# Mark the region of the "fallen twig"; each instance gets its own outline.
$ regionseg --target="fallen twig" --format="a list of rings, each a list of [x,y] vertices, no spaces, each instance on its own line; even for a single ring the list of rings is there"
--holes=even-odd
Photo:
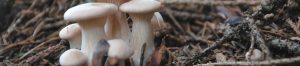
[[[17,25],[17,24],[21,23],[23,19],[25,16],[20,14],[21,13],[17,14],[21,17],[17,17],[16,16],[15,21],[13,21],[9,27],[8,27],[6,31],[8,34],[9,36],[10,34],[14,29],[15,31],[15,29]]]
[[[252,19],[248,19],[247,21],[249,22],[249,27],[250,27],[253,34],[256,39],[257,42],[259,42],[259,46],[266,55],[266,59],[269,60],[273,59],[272,58],[271,53],[270,55],[270,51],[263,38],[262,39],[262,35],[258,32],[257,27],[254,23],[256,22]]]
[[[291,22],[293,21],[289,19],[286,20],[287,22],[291,27],[297,34],[299,36],[300,36],[300,32],[295,23]]]
[[[46,12],[44,11],[40,13],[36,15],[34,15],[36,16],[26,22],[25,25],[25,27],[27,27],[31,24],[38,21],[38,20],[44,16]]]
[[[220,44],[221,46],[221,42],[222,44],[225,40],[226,39],[227,39],[229,35],[223,35],[225,36],[221,38],[215,42],[209,47],[204,49],[199,55],[193,57],[195,58],[192,59],[197,58],[198,58],[208,55],[210,51],[213,51],[211,50],[216,49]],[[191,62],[188,63],[191,64]],[[196,60],[191,60],[194,61]],[[230,34],[231,34],[231,33],[230,32]]]
[[[42,27],[43,25],[44,27],[45,22],[42,21],[42,22],[38,24],[36,28],[35,28],[33,33],[32,36],[35,37],[37,33],[41,31]]]
[[[31,53],[36,49],[48,43],[59,39],[59,37],[54,37],[56,38],[52,38],[40,44],[34,48],[30,50],[21,56],[19,59],[20,61],[22,59]]]
[[[179,11],[168,9],[164,10],[170,14],[174,15],[175,17],[179,17],[185,19],[189,18],[190,19],[204,19],[205,17],[206,16],[201,16],[201,14],[188,12],[183,11]]]
[[[65,42],[63,41],[60,42],[60,43],[54,46],[50,47],[47,49],[38,53],[39,54],[30,57],[25,60],[25,62],[29,63],[33,63],[37,61],[42,59],[43,58],[48,56],[52,53],[57,52],[64,48],[64,47],[66,47],[61,44]]]
[[[205,5],[241,5],[239,4],[246,5],[255,5],[253,6],[257,5],[260,5],[262,1],[260,0],[255,1],[251,0],[159,0],[164,4],[190,4]]]
[[[40,43],[38,42],[31,42],[31,41],[28,37],[28,39],[22,41],[14,44],[8,44],[8,46],[7,46],[2,49],[0,49],[0,55],[4,53],[5,51],[6,50],[17,46],[30,44],[35,43]]]
[[[165,10],[168,16],[170,17],[172,21],[179,30],[183,33],[185,32],[181,25],[179,23],[175,18],[170,12],[171,10],[166,8]]]
[[[278,36],[284,38],[289,38],[291,36],[286,36],[280,33],[275,32],[271,31],[264,30],[260,29],[259,31],[265,33],[272,34],[270,35]]]
[[[195,40],[201,40],[199,41],[204,42],[208,44],[212,44],[213,42],[214,41],[210,41],[197,36],[188,28],[186,31],[188,35],[189,35]]]
[[[254,66],[269,65],[285,64],[289,64],[298,63],[300,62],[300,57],[295,57],[293,58],[287,58],[272,60],[266,61],[252,62],[228,62],[214,63],[201,64],[193,65],[196,66],[207,66],[222,65],[220,66],[226,65],[237,66],[242,65],[249,66],[253,65]]]

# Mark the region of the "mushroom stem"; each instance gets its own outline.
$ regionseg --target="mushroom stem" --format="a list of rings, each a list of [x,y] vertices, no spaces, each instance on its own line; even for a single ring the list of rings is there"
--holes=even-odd
[[[132,0],[130,1],[125,3],[121,5],[119,9],[123,12],[128,13],[130,17],[131,17],[133,21],[131,37],[130,36],[131,40],[130,43],[134,50],[134,54],[132,57],[135,64],[135,66],[140,66],[142,51],[144,43],[146,47],[143,49],[145,49],[143,53],[143,61],[142,59],[143,66],[146,66],[147,60],[149,60],[154,50],[154,43],[153,32],[151,24],[151,19],[154,14],[154,12],[160,9],[161,8],[161,4],[157,1],[151,0]]]
[[[81,50],[85,53],[87,53],[87,55],[91,55],[96,43],[101,39],[105,39],[106,37],[105,33],[104,32],[104,27],[103,27],[105,23],[106,19],[107,18],[100,18],[98,19],[89,20],[86,22],[79,22],[79,24],[82,28],[82,46]]]
[[[128,23],[127,23],[125,14],[119,11],[117,12],[115,12],[117,13],[113,15],[109,17],[108,16],[108,20],[105,26],[105,30],[106,34],[109,39],[113,39],[120,38],[126,41],[127,43],[129,39],[129,28]]]
[[[121,31],[120,27],[121,29],[120,25],[114,15],[111,16],[110,17],[109,15],[108,20],[105,25],[105,30],[106,34],[109,39],[120,38],[121,36],[121,32],[119,31]]]
[[[107,19],[103,17],[103,18],[94,19],[85,21],[83,22],[79,22],[79,24],[82,28],[82,46],[81,51],[87,55],[89,60],[88,59],[89,63],[90,65],[91,63],[91,61],[93,56],[93,52],[95,47],[97,43],[100,39],[105,39],[106,37],[104,30],[104,25],[106,20]]]
[[[72,39],[68,39],[70,47],[70,48],[75,49],[80,49],[81,47],[81,35],[79,35],[79,36]]]
[[[116,14],[111,15],[113,16],[108,17],[108,21],[105,26],[106,30],[106,35],[107,33],[108,38],[113,39],[120,38],[126,41],[127,42],[129,42],[129,27],[127,22],[125,13],[124,13],[119,10],[116,12],[114,13]],[[129,0],[97,0],[97,2],[101,2],[112,3],[118,6],[128,1]]]
[[[119,20],[118,22],[119,22],[121,29],[120,27],[121,31],[121,39],[125,40],[126,43],[129,43],[130,35],[130,29],[128,23],[126,19],[126,14],[121,12],[122,11],[118,11],[118,15],[117,16]]]
[[[141,51],[143,48],[142,49],[143,44],[146,44],[146,48],[144,49],[146,49],[144,53],[145,53],[144,56],[143,65],[146,65],[147,60],[146,62],[145,60],[149,59],[150,55],[153,53],[154,49],[153,36],[152,31],[151,27],[152,29],[151,23],[150,21],[152,17],[149,16],[153,16],[153,13],[150,13],[146,14],[129,14],[131,17],[133,21],[132,36],[131,44],[133,44],[130,46],[133,46],[135,50],[133,51],[135,52],[133,56],[132,56],[136,66],[138,66],[140,62],[141,55]]]

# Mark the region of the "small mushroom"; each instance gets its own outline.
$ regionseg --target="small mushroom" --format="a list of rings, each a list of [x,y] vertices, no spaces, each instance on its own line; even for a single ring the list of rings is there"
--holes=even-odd
[[[104,30],[104,26],[107,19],[107,16],[109,16],[116,12],[118,8],[117,7],[116,5],[108,3],[84,3],[86,4],[81,4],[71,8],[67,10],[64,14],[64,19],[68,21],[77,21],[80,26],[82,29],[82,42],[81,51],[88,56],[89,60],[88,59],[88,64],[91,65],[92,61],[93,53],[95,46],[100,39],[106,39],[106,35]]]
[[[70,47],[72,49],[80,49],[81,47],[81,27],[77,24],[79,23],[73,23],[75,24],[71,24],[65,27],[60,31],[59,36],[61,39],[65,39],[69,41]]]
[[[259,61],[263,59],[263,54],[260,50],[256,49],[252,49],[254,50],[249,50],[245,55],[247,60],[250,61]]]
[[[59,61],[59,63],[63,66],[86,66],[87,64],[87,58],[80,50],[76,49],[70,49],[66,51],[60,56]]]
[[[134,50],[134,54],[132,57],[135,64],[135,66],[140,66],[141,63],[145,66],[147,62],[147,60],[149,60],[154,50],[154,41],[153,32],[151,24],[151,19],[153,16],[155,11],[158,11],[161,7],[161,3],[157,1],[153,0],[132,0],[123,4],[119,7],[122,12],[128,13],[131,18],[132,18],[133,22],[131,37],[130,46],[132,46]],[[144,57],[144,60],[140,60],[142,51],[140,51],[144,48],[142,48],[143,44],[146,44],[145,52],[143,59]],[[141,62],[142,61],[144,62]]]
[[[124,63],[126,59],[128,59],[132,56],[134,52],[132,48],[123,40],[119,39],[111,39],[113,40],[109,40],[108,42],[110,46],[109,50],[108,51],[108,63],[111,65],[115,65],[119,63],[121,65],[125,65]]]

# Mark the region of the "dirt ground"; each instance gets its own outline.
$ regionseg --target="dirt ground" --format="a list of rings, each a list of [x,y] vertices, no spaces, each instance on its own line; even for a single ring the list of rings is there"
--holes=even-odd
[[[161,29],[155,31],[155,41],[156,49],[153,56],[157,59],[150,61],[150,63],[162,66],[170,66],[215,65],[290,65],[295,66],[299,65],[300,59],[300,44],[300,0],[262,0],[265,2],[257,2],[258,0],[251,0],[256,2],[235,2],[239,0],[213,0],[213,3],[201,2],[205,0],[200,0],[196,2],[192,2],[175,0],[161,0],[163,8],[160,12],[165,20],[164,25]],[[0,0],[0,66],[12,66],[18,65],[25,66],[55,66],[59,65],[58,61],[59,57],[62,53],[70,48],[66,40],[61,40],[58,36],[59,30],[68,25],[75,22],[63,21],[63,13],[69,8],[78,4],[87,2],[83,0]],[[253,55],[254,50],[258,50],[262,52],[261,55],[262,57],[257,60],[250,62],[249,58],[246,58],[246,54],[250,53],[249,57]]]

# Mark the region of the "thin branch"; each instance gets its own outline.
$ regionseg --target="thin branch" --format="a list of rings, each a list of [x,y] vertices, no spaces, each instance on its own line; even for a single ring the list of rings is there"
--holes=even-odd
[[[24,61],[28,63],[33,63],[39,61],[37,60],[41,60],[46,57],[50,55],[52,54],[50,53],[54,53],[59,51],[65,47],[64,45],[63,47],[62,43],[64,43],[64,41],[60,41],[60,43],[54,46],[52,46],[47,49],[40,52],[35,55],[30,57],[25,60]]]
[[[212,44],[214,42],[209,40],[208,40],[198,36],[193,33],[190,28],[188,24],[188,28],[186,30],[187,34],[191,36],[194,40],[198,40],[202,42],[204,42],[208,44]],[[205,30],[204,28],[203,30]]]
[[[267,60],[271,60],[272,58],[272,56],[271,56],[269,48],[268,49],[267,45],[262,37],[261,33],[259,31],[258,33],[257,25],[253,24],[256,22],[252,19],[248,19],[249,23],[250,21],[249,27],[250,27],[253,34],[256,39],[257,42],[259,42],[259,46],[266,55]]]
[[[221,66],[225,65],[229,65],[232,66],[230,65],[235,66],[244,65],[248,66],[251,65],[255,66],[259,66],[264,65],[262,66],[267,65],[271,65],[284,64],[288,64],[299,63],[300,61],[300,57],[296,57],[292,58],[286,58],[273,60],[267,61],[252,62],[228,62],[214,63],[201,64],[195,65],[193,66],[208,66],[221,65]]]
[[[251,5],[255,6],[256,5],[260,5],[262,1],[260,0],[252,1],[254,0],[159,0],[164,4],[190,4],[205,5],[241,5],[239,4],[246,5]]]
[[[52,38],[40,44],[34,48],[30,50],[21,56],[20,59],[22,59],[31,53],[35,50],[44,45],[48,43],[59,39],[57,36],[56,38]]]
[[[300,35],[300,31],[299,30],[295,24],[296,23],[291,22],[293,21],[289,19],[286,20],[287,22],[291,27],[297,34],[298,35]]]
[[[168,16],[170,17],[172,21],[179,30],[184,33],[185,32],[183,28],[175,18],[170,12],[172,10],[167,8],[165,10]]]

